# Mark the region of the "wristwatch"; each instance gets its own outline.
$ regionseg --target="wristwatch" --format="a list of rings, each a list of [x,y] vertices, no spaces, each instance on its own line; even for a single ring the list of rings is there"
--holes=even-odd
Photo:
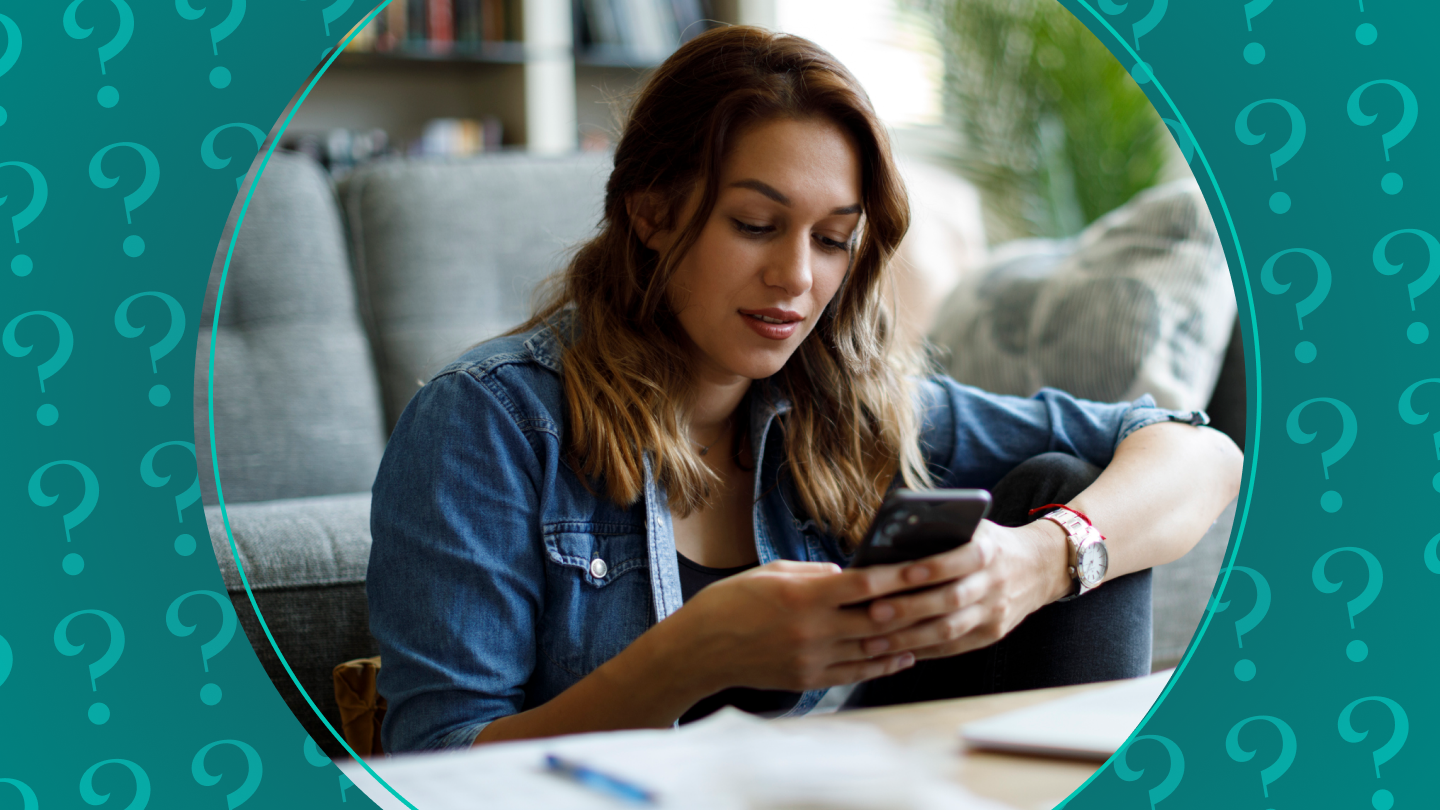
[[[1067,507],[1058,507],[1042,515],[1042,519],[1048,519],[1062,527],[1066,533],[1069,541],[1068,571],[1072,579],[1072,587],[1070,593],[1056,601],[1068,601],[1098,587],[1104,579],[1108,566],[1108,555],[1104,536],[1080,513]]]

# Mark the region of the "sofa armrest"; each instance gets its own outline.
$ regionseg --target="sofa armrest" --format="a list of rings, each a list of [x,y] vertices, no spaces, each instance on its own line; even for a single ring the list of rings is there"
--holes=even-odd
[[[1159,670],[1175,666],[1183,656],[1204,614],[1225,557],[1238,503],[1238,498],[1229,504],[1193,549],[1180,559],[1153,569],[1153,640],[1152,669]]]
[[[275,651],[277,646],[306,693],[338,733],[342,723],[333,688],[332,669],[344,661],[378,655],[379,649],[369,632],[365,584],[371,540],[369,530],[369,493],[257,502],[226,507],[236,553],[232,553],[219,506],[205,507],[214,552],[243,630],[276,689],[316,743],[328,756],[345,756],[345,752],[296,687]],[[235,559],[237,552],[256,604],[252,605]],[[261,615],[276,644],[273,648],[260,622]]]

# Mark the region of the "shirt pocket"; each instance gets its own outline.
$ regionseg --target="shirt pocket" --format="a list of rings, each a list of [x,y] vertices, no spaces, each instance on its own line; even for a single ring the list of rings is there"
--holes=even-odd
[[[592,523],[566,523],[547,526],[543,535],[546,554],[546,597],[540,636],[541,651],[551,662],[577,681],[625,648],[650,626],[651,596],[646,535],[643,530],[632,526]]]

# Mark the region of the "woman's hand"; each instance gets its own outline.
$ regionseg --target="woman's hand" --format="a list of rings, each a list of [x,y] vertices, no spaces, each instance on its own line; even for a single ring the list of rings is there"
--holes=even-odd
[[[1003,638],[1031,613],[1069,592],[1067,539],[1063,530],[1048,520],[1038,520],[1018,528],[1004,527],[987,520],[981,522],[970,542],[954,550],[905,565],[900,576],[913,587],[935,585],[917,593],[875,600],[869,607],[869,618],[888,627],[884,633],[861,643],[862,650],[871,656],[909,651],[918,659],[947,657],[987,646]]]
[[[780,560],[716,582],[700,591],[671,618],[678,624],[689,624],[682,636],[689,641],[684,652],[705,675],[709,694],[733,686],[801,691],[852,683],[891,674],[914,664],[915,656],[901,649],[889,654],[872,654],[861,648],[864,641],[895,626],[895,622],[877,621],[861,607],[845,606],[911,587],[901,576],[902,564],[843,571],[835,564]]]

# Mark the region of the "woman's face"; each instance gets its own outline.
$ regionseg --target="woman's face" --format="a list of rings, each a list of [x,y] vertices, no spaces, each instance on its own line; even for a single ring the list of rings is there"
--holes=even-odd
[[[696,352],[697,372],[716,383],[765,378],[778,372],[809,334],[844,279],[850,260],[848,247],[861,215],[861,168],[858,152],[847,133],[829,121],[818,119],[778,119],[748,127],[736,141],[722,169],[717,202],[697,240],[677,266],[667,291],[669,301]],[[656,233],[648,246],[664,251],[677,236],[673,230]],[[687,222],[698,203],[698,188],[677,221]]]

